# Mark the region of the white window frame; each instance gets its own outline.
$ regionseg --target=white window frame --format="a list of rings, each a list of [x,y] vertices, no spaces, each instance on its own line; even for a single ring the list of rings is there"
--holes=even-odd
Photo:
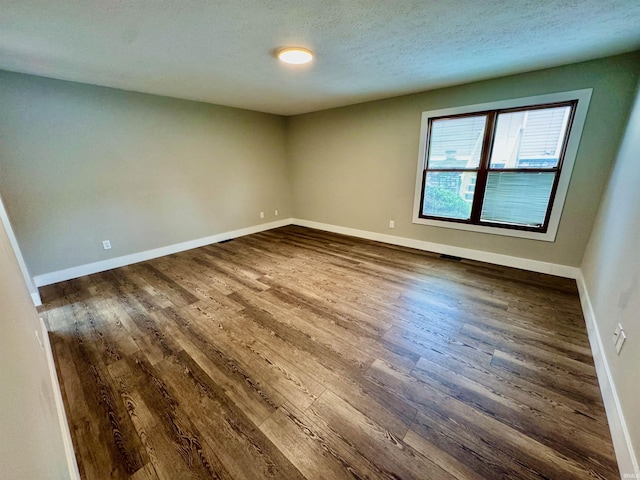
[[[555,241],[584,125],[593,89],[578,90],[549,94],[450,108],[422,112],[419,155],[418,160],[414,201],[413,223],[432,226],[538,240],[551,242]],[[429,118],[448,116],[492,110],[524,107],[543,104],[564,102],[578,100],[571,129],[568,140],[563,164],[552,208],[548,227],[546,232],[535,232],[489,226],[466,224],[444,220],[426,219],[420,217],[423,174],[426,167],[427,157],[426,146]]]

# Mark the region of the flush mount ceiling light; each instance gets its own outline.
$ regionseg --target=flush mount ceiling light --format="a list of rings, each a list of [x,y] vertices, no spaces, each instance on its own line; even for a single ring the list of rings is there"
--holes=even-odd
[[[310,62],[313,58],[313,53],[309,50],[305,48],[299,47],[292,47],[279,50],[277,54],[278,58],[283,62],[290,64],[305,64]]]

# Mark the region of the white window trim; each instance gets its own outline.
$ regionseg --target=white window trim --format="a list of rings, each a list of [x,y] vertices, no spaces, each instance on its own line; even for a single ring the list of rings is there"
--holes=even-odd
[[[593,89],[583,89],[486,103],[422,112],[419,156],[418,160],[414,201],[413,223],[432,226],[492,234],[547,241],[551,242],[555,241],[583,129]],[[426,219],[420,217],[423,172],[426,167],[426,140],[429,118],[438,117],[500,109],[516,108],[549,103],[563,102],[572,100],[578,100],[571,131],[568,140],[564,160],[552,209],[548,229],[545,233],[459,223],[442,220]]]

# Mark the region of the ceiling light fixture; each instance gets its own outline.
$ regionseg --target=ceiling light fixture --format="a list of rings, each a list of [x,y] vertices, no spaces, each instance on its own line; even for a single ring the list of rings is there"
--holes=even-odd
[[[279,50],[277,55],[279,59],[283,62],[290,64],[305,64],[310,62],[313,58],[313,53],[309,50],[305,48],[299,47],[292,47]]]

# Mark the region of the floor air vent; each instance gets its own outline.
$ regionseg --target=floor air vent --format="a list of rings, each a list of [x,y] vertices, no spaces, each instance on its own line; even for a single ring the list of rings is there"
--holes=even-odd
[[[454,261],[460,261],[463,259],[460,257],[445,254],[441,254],[440,257],[441,258]]]

